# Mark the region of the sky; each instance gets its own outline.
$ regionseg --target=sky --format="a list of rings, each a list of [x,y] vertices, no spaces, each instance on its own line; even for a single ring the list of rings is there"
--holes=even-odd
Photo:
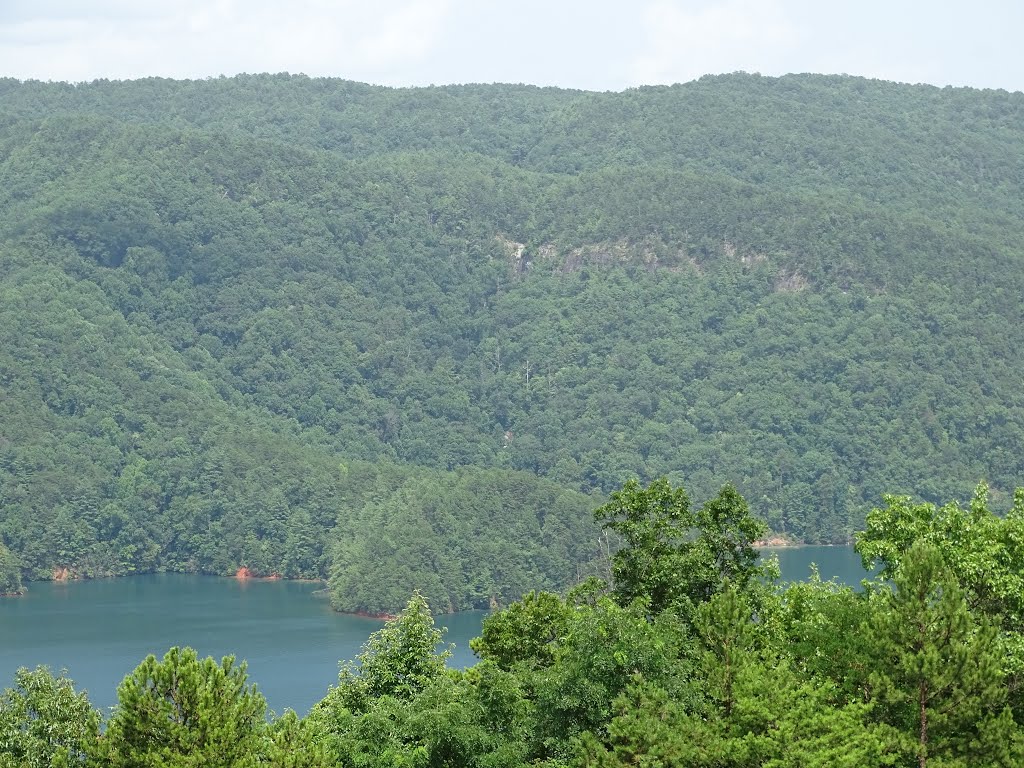
[[[1024,90],[1024,54],[1019,39],[1024,31],[1023,0],[693,0],[221,0],[0,0],[0,77],[78,82],[155,76],[199,79],[248,72],[292,72],[394,86],[505,82],[617,91],[636,86],[686,82],[707,74],[742,71],[773,75],[795,72],[842,73],[904,82]]]

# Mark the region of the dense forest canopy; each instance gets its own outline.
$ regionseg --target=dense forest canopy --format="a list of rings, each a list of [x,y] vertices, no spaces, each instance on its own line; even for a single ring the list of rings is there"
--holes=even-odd
[[[983,478],[1001,504],[1024,475],[1024,317],[1024,94],[901,85],[850,77],[735,75],[605,94],[503,85],[389,89],[330,79],[268,74],[187,82],[156,79],[75,84],[0,81],[0,540],[23,577],[115,574],[164,569],[330,577],[337,606],[350,610],[396,610],[416,587],[440,610],[507,602],[529,588],[560,589],[598,569],[603,546],[586,510],[629,478],[685,480],[695,498],[710,499],[727,479],[774,532],[807,542],[847,542],[883,493],[911,493],[931,502],[962,497]]]

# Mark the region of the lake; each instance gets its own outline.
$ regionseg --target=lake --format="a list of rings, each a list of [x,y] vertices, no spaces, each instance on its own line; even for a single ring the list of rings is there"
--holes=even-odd
[[[840,583],[856,587],[868,574],[863,568],[860,558],[851,547],[817,546],[766,548],[761,550],[762,557],[774,555],[778,556],[781,576],[784,581],[807,580],[810,576],[812,564],[816,564],[822,579],[826,581],[834,578]]]
[[[193,646],[201,656],[221,657],[230,654],[247,661],[250,682],[255,682],[276,713],[290,707],[303,715],[337,680],[339,660],[353,659],[370,634],[384,625],[381,621],[335,613],[325,598],[313,594],[322,584],[281,581],[247,581],[198,575],[156,574],[68,583],[34,582],[23,597],[0,600],[0,688],[11,686],[16,668],[46,664],[54,670],[67,669],[77,688],[87,690],[94,706],[105,708],[116,703],[116,686],[149,652],[161,657],[171,645]],[[444,617],[438,623],[450,628],[446,640],[456,645],[451,664],[466,667],[476,661],[467,643],[479,633],[483,610]]]
[[[291,708],[304,715],[337,679],[339,661],[354,658],[370,634],[384,625],[381,621],[333,613],[326,599],[314,594],[321,584],[282,581],[247,581],[198,575],[154,574],[113,579],[65,583],[33,582],[24,597],[0,600],[0,689],[11,686],[16,668],[45,664],[56,670],[67,669],[78,690],[87,690],[93,705],[104,709],[116,703],[116,686],[149,652],[161,657],[171,645],[192,646],[203,656],[231,655],[247,660],[250,681],[256,683],[276,713]],[[857,556],[847,547],[804,547],[769,550],[778,555],[784,580],[807,579],[811,562],[817,562],[823,579],[835,577],[844,583],[857,584],[864,574]],[[438,618],[438,624],[448,627],[447,641],[456,644],[451,664],[460,668],[476,663],[467,641],[478,635],[484,611],[472,611]]]

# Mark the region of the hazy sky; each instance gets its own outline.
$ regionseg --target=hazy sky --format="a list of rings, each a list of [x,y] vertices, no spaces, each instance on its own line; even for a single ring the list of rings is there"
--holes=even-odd
[[[418,85],[465,82],[520,82],[597,90],[619,90],[636,85],[684,82],[706,74],[741,70],[772,75],[794,72],[845,73],[900,81],[1024,90],[1024,1],[1013,0],[677,0],[287,0],[0,0],[0,76],[75,81],[145,77],[201,78],[245,72],[291,72],[391,85]]]

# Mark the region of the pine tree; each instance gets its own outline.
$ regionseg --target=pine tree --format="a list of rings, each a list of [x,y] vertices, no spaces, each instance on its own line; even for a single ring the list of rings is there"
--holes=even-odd
[[[918,541],[909,550],[894,576],[894,590],[882,598],[867,629],[873,635],[877,657],[869,682],[883,731],[889,735],[891,748],[924,768],[931,762],[977,766],[1007,766],[1020,764],[1020,733],[1006,704],[1007,694],[1001,663],[1001,649],[997,629],[990,621],[972,615],[962,591],[934,545]]]
[[[114,768],[136,768],[220,766],[234,768],[256,764],[262,747],[261,739],[265,726],[266,700],[247,681],[246,664],[235,665],[233,656],[224,657],[220,664],[210,657],[200,660],[192,648],[169,650],[161,662],[151,654],[118,687],[118,703],[103,739],[99,763]]]

